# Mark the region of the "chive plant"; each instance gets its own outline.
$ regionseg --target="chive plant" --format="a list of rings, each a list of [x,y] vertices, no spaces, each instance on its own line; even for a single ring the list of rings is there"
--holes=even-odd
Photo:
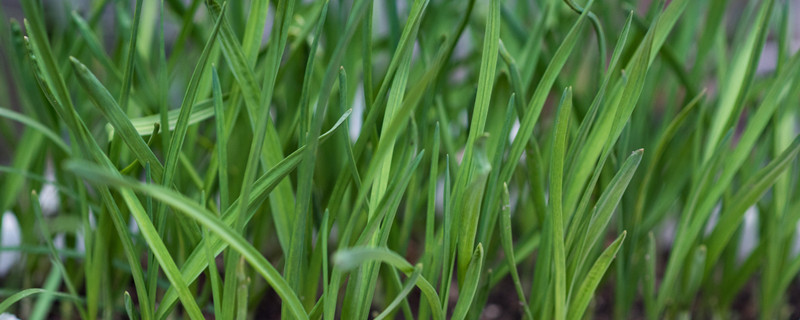
[[[478,319],[499,307],[500,317],[529,319],[640,318],[783,318],[800,316],[797,279],[800,263],[795,241],[800,209],[798,116],[800,56],[792,50],[791,1],[747,1],[742,8],[727,0],[618,1],[532,0],[297,1],[293,0],[85,1],[84,5],[20,0],[22,13],[0,11],[0,147],[0,209],[3,213],[0,310],[21,318],[242,319],[280,318],[287,319]]]

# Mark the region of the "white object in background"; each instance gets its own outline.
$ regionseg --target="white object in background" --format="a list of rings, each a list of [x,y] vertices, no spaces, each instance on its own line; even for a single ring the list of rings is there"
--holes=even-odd
[[[0,320],[20,320],[19,318],[12,314],[8,313],[3,313],[1,314],[0,315]]]
[[[5,212],[2,217],[2,238],[0,238],[0,246],[5,247],[15,247],[21,245],[21,233],[18,221],[14,214],[10,212]],[[17,251],[4,251],[0,253],[0,277],[4,277],[16,263],[20,258],[20,253]],[[0,320],[6,320],[2,316],[0,316]]]
[[[44,216],[51,216],[57,213],[57,212],[60,207],[60,200],[58,194],[58,190],[53,184],[45,183],[39,193],[39,200],[41,209]]]
[[[759,237],[759,229],[758,208],[755,206],[751,206],[745,212],[743,224],[743,229],[739,246],[737,253],[737,261],[742,262],[747,259],[755,248]]]

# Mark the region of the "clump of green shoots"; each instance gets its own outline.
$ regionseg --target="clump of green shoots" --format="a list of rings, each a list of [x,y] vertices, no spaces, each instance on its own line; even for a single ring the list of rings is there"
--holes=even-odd
[[[22,255],[0,279],[0,310],[23,318],[254,319],[279,316],[284,319],[479,319],[490,304],[504,318],[545,319],[624,318],[786,318],[800,313],[789,292],[796,292],[800,258],[793,246],[800,212],[799,122],[800,55],[791,51],[790,1],[748,1],[742,11],[726,0],[616,1],[535,0],[279,1],[123,1],[91,0],[77,11],[67,2],[20,1],[24,19],[12,19],[0,10],[0,142],[9,153],[0,158],[0,209],[16,223],[21,244],[0,247]],[[56,209],[43,208],[45,188],[55,188]],[[775,69],[758,70],[765,59],[774,60]]]

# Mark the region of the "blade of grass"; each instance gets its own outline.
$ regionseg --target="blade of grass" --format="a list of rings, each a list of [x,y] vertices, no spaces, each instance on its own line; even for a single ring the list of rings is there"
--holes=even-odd
[[[580,273],[590,254],[591,249],[600,242],[613,213],[618,206],[626,189],[630,183],[641,161],[643,154],[643,148],[633,152],[623,164],[606,189],[601,195],[593,209],[589,220],[584,220],[571,231],[578,235],[580,242],[571,243],[576,247],[568,269],[568,273],[570,293],[577,283],[577,281],[580,277]]]
[[[501,6],[499,0],[492,0],[490,4],[483,42],[476,100],[473,109],[473,115],[461,164],[459,168],[453,192],[456,203],[461,203],[461,199],[465,197],[468,188],[474,182],[473,173],[484,168],[481,164],[473,165],[475,149],[478,145],[478,138],[484,134],[484,129],[493,88],[498,54],[500,30],[500,10]],[[464,272],[472,252],[472,243],[469,243],[469,253],[465,254],[464,247],[459,251],[464,257],[459,258],[459,275]],[[474,238],[474,230],[472,235],[463,234]]]
[[[237,223],[239,208],[244,203],[249,207],[247,221],[256,213],[252,209],[260,205],[281,181],[291,173],[300,162],[305,145],[295,151],[269,170],[254,182],[253,190],[249,200],[245,202],[240,195],[222,215],[222,219],[227,226],[232,226]],[[182,275],[187,282],[194,281],[207,266],[204,249],[198,247],[189,256],[182,269]],[[165,318],[177,299],[177,293],[171,287],[162,298],[161,305],[155,318],[160,319]],[[341,125],[347,119],[352,111],[347,111],[332,128],[320,137],[321,142],[326,141]],[[212,238],[213,254],[219,254],[228,244],[220,240]]]
[[[228,170],[229,166],[228,161],[228,138],[227,133],[224,127],[225,123],[221,86],[219,81],[219,77],[216,68],[212,67],[212,80],[215,122],[215,126],[218,144],[217,148],[219,184],[220,204],[219,202],[220,211],[226,211],[230,204],[229,197],[229,185]]]
[[[567,149],[569,125],[572,106],[572,90],[569,86],[564,92],[556,116],[556,127],[553,133],[553,139],[550,166],[549,208],[552,215],[551,221],[553,230],[553,281],[554,319],[564,319],[566,315],[567,294],[566,271],[566,261],[564,227],[565,218],[563,208],[564,157]]]
[[[94,139],[88,133],[88,129],[77,114],[65,89],[66,85],[57,70],[49,44],[45,39],[37,9],[32,7],[26,7],[26,12],[30,12],[29,16],[34,20],[30,23],[26,20],[26,29],[31,33],[31,42],[25,40],[26,50],[33,70],[34,76],[41,91],[56,112],[66,123],[74,139],[79,143],[81,148],[88,152],[95,160],[105,164],[109,169],[114,167],[102,152]],[[131,271],[140,301],[141,309],[146,311],[151,310],[149,303],[142,271],[135,253],[132,241],[118,208],[107,188],[100,188],[100,194],[103,201],[111,213],[112,221],[122,243],[124,252],[128,261],[132,266]],[[143,313],[143,319],[150,319],[145,316],[149,313]],[[47,80],[51,78],[55,85]],[[94,318],[94,313],[89,315]],[[36,47],[30,43],[36,43]],[[40,60],[44,62],[40,64]]]
[[[460,288],[459,295],[451,319],[460,320],[465,319],[475,296],[481,278],[480,274],[483,263],[484,255],[483,245],[479,242],[470,260],[470,264],[464,277],[464,281]]]
[[[36,295],[44,294],[48,294],[60,299],[76,301],[82,301],[79,297],[71,295],[66,293],[56,292],[49,290],[38,288],[30,288],[19,291],[5,299],[0,304],[0,313],[3,313],[9,309],[13,305],[18,302],[28,297]]]
[[[411,275],[408,279],[406,284],[399,293],[386,308],[386,309],[373,319],[380,320],[385,318],[391,314],[405,299],[413,288],[421,274],[422,270],[422,265],[417,265]]]
[[[510,181],[518,163],[515,159],[519,159],[525,147],[532,137],[534,128],[540,115],[546,99],[559,73],[566,63],[566,61],[576,45],[581,28],[594,1],[590,0],[584,7],[584,11],[573,25],[565,38],[554,54],[534,92],[532,98],[529,102],[524,114],[520,120],[520,127],[517,135],[512,143],[508,159],[510,159],[502,169],[499,181]]]
[[[501,226],[502,230],[501,235],[501,240],[507,263],[509,269],[515,286],[516,291],[526,318],[532,320],[534,318],[530,310],[519,278],[512,240],[512,232],[510,212],[511,208],[509,197],[508,187],[505,182],[503,185],[503,196],[501,220]]]
[[[58,134],[38,121],[25,115],[4,107],[0,107],[0,117],[2,117],[16,121],[21,123],[28,127],[41,133],[52,141],[59,148],[68,155],[70,155],[71,151]]]
[[[31,206],[36,217],[38,223],[40,227],[41,233],[44,238],[50,253],[50,259],[55,269],[60,273],[64,283],[70,295],[74,296],[78,296],[76,288],[65,267],[63,262],[59,256],[54,245],[53,246],[52,236],[42,213],[39,201],[39,195],[34,191],[32,191],[31,198]],[[85,309],[79,302],[74,304],[82,318],[87,318],[87,314]]]
[[[143,0],[137,0],[135,4],[134,15],[133,22],[131,28],[130,38],[127,42],[127,52],[124,65],[124,72],[122,86],[119,99],[119,107],[124,115],[128,110],[128,106],[134,73],[135,55],[136,55],[137,45],[139,26],[141,18]]]
[[[135,129],[128,119],[122,106],[118,105],[113,98],[110,93],[91,72],[88,68],[72,56],[70,60],[80,83],[90,96],[93,103],[104,115],[109,121],[115,129],[115,136],[119,137],[126,143],[137,158],[140,163],[149,163],[153,171],[155,179],[160,182],[164,173],[164,168],[155,155]]]
[[[715,111],[706,143],[713,147],[718,143],[723,131],[735,124],[738,114],[741,110],[741,106],[754,80],[755,72],[765,43],[772,11],[774,7],[774,0],[769,0],[762,2],[757,16],[743,45],[744,50],[737,50],[732,62],[733,68],[721,89],[719,105]],[[707,149],[703,159],[708,159],[711,155],[707,152],[713,149]]]
[[[709,263],[706,267],[706,274],[710,271],[721,252],[741,222],[747,209],[755,204],[758,200],[793,163],[800,149],[800,137],[799,135],[787,149],[779,156],[762,169],[754,176],[742,185],[740,189],[733,197],[734,201],[722,213],[717,224],[708,238],[708,259]]]
[[[607,247],[596,261],[576,291],[576,296],[571,300],[569,305],[567,319],[572,319],[576,320],[582,318],[596,289],[614,258],[626,236],[626,232],[623,232],[612,244]]]
[[[377,261],[388,264],[402,272],[408,275],[413,274],[417,269],[396,253],[384,248],[355,247],[350,249],[337,251],[333,257],[333,263],[345,270],[350,270],[358,267],[368,261]],[[416,281],[416,285],[421,291],[433,310],[441,310],[441,304],[439,303],[437,294],[431,285],[423,276],[419,276]],[[441,314],[434,312],[434,319],[444,319]]]
[[[270,263],[256,249],[224,222],[200,205],[169,189],[156,185],[146,185],[118,176],[112,175],[92,165],[74,162],[68,162],[65,168],[87,179],[100,184],[107,184],[121,191],[124,199],[135,217],[143,211],[139,202],[133,194],[132,190],[144,193],[165,203],[188,216],[213,232],[236,251],[256,269],[273,288],[289,307],[294,316],[301,318],[308,318],[298,299],[293,293],[284,279]],[[140,229],[147,240],[151,235],[156,236],[151,223],[140,223]],[[165,271],[169,278],[174,271],[180,280],[174,282],[182,283],[183,279],[178,272],[177,267],[173,271],[168,264]],[[158,258],[158,250],[153,250],[157,253]],[[208,248],[204,246],[203,251]]]

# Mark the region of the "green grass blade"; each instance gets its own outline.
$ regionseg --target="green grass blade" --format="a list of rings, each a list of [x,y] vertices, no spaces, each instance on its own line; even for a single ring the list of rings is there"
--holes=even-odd
[[[89,48],[95,57],[117,80],[122,81],[123,76],[117,67],[102,47],[100,40],[95,35],[92,31],[89,25],[77,12],[73,11],[71,15],[72,20]]]
[[[214,116],[214,99],[207,99],[195,103],[189,116],[188,125],[196,124]],[[142,136],[146,136],[151,134],[154,123],[164,123],[160,114],[154,115],[133,118],[129,118],[129,121],[133,126],[138,134]],[[165,131],[175,131],[177,124],[179,115],[181,111],[179,108],[168,111],[167,116],[166,114],[168,126],[160,126],[164,129],[160,133],[165,135]],[[227,97],[224,94],[223,98]]]
[[[626,236],[626,232],[623,232],[612,244],[607,247],[596,261],[586,276],[581,283],[576,292],[576,296],[571,300],[569,305],[567,319],[575,320],[582,319],[592,297],[596,289],[614,258]]]
[[[554,129],[550,166],[549,208],[552,215],[551,221],[553,230],[553,285],[554,319],[564,319],[566,315],[567,286],[566,279],[566,261],[564,229],[565,216],[563,210],[563,203],[564,159],[567,148],[567,138],[572,106],[572,90],[568,87],[563,94],[558,111],[555,131]]]
[[[229,226],[206,209],[196,203],[173,191],[157,185],[144,185],[118,176],[114,176],[92,166],[73,162],[68,164],[67,168],[79,175],[96,183],[108,184],[120,190],[125,200],[135,217],[143,211],[140,204],[133,194],[131,190],[142,192],[171,206],[201,224],[219,237],[235,250],[257,270],[278,293],[296,317],[301,318],[308,318],[297,297],[277,271],[262,255],[239,234],[233,231]],[[144,220],[139,224],[145,239],[149,239],[159,246],[157,240],[154,228]],[[177,269],[167,264],[164,271],[173,283],[185,283]],[[157,258],[160,248],[155,248]],[[179,287],[179,296],[181,295]]]
[[[509,197],[508,187],[506,183],[504,183],[503,197],[501,219],[501,239],[503,248],[506,258],[508,267],[514,283],[516,291],[523,309],[526,319],[534,319],[529,307],[519,278],[512,240],[512,232],[510,212],[511,208]]]
[[[465,148],[464,155],[455,186],[456,198],[458,203],[468,186],[473,180],[472,175],[474,171],[480,167],[473,168],[474,155],[475,149],[478,145],[479,137],[484,134],[484,129],[492,93],[498,56],[500,29],[500,10],[501,6],[499,0],[492,0],[490,4],[486,27],[484,35],[478,84],[478,89],[474,107],[473,108],[473,115]]]
[[[88,93],[95,105],[106,117],[115,129],[115,137],[120,137],[129,147],[136,157],[141,164],[150,163],[156,181],[160,181],[164,173],[164,168],[155,155],[135,129],[126,116],[124,109],[119,105],[115,101],[111,95],[87,67],[74,58],[71,58],[71,62],[81,84]]]
[[[183,97],[179,114],[177,119],[175,132],[172,134],[164,164],[164,171],[162,180],[162,184],[168,186],[172,185],[178,162],[178,156],[185,140],[187,129],[188,131],[188,121],[192,112],[192,108],[197,94],[198,86],[205,68],[208,64],[208,60],[223,21],[221,18],[216,23],[213,30],[193,71],[191,79]]]
[[[256,180],[249,200],[245,202],[241,197],[235,200],[222,216],[222,219],[227,226],[233,226],[237,221],[239,209],[243,202],[250,208],[247,220],[251,219],[254,213],[252,209],[262,203],[267,197],[280,183],[287,176],[299,165],[305,145],[288,156]],[[182,275],[187,282],[194,281],[207,266],[207,258],[206,260],[204,249],[198,248],[193,251],[187,259],[181,271]],[[168,311],[174,304],[177,298],[177,294],[173,289],[169,289],[164,295],[161,302],[161,306],[156,316],[157,319],[162,319],[166,317]],[[320,136],[320,141],[324,142],[333,134],[350,115],[350,110],[342,116],[332,128],[324,134]],[[218,239],[213,239],[213,253],[217,254],[223,250],[228,244]]]
[[[68,155],[72,152],[70,149],[58,134],[36,120],[25,115],[3,107],[0,107],[0,116],[9,119],[19,122],[41,133],[52,141],[59,148]]]
[[[533,134],[533,130],[537,123],[546,99],[559,73],[566,63],[567,59],[574,48],[577,42],[581,28],[585,20],[593,1],[591,0],[584,7],[584,12],[573,25],[565,38],[554,54],[534,92],[532,98],[528,104],[524,114],[520,120],[520,126],[518,134],[512,143],[509,158],[510,159],[502,169],[500,177],[500,181],[509,181],[515,170],[518,162],[513,160],[520,158],[524,149],[530,140]]]
[[[733,65],[730,76],[726,78],[720,93],[720,100],[712,121],[706,144],[713,147],[718,143],[724,131],[735,123],[735,118],[739,118],[737,110],[741,110],[741,106],[752,83],[761,53],[763,49],[774,4],[773,0],[763,1],[758,12],[758,16],[754,22],[746,39],[742,46],[745,50],[738,50],[732,61]],[[708,159],[711,155],[706,153],[703,158]]]
[[[126,312],[130,320],[137,320],[138,318],[135,311],[132,299],[130,295],[127,291],[125,291],[124,296],[124,300]]]
[[[399,293],[386,308],[386,309],[373,319],[379,320],[383,319],[390,315],[405,299],[406,297],[414,287],[420,276],[422,271],[422,265],[417,265],[408,280],[406,284]]]
[[[733,197],[734,201],[722,213],[716,227],[708,238],[708,261],[710,262],[706,267],[706,272],[708,273],[719,256],[732,235],[743,219],[745,211],[751,206],[755,204],[762,196],[775,182],[783,172],[790,168],[794,161],[800,151],[800,136],[798,136],[790,146],[778,157],[771,162],[743,184],[739,191]]]
[[[474,250],[480,216],[481,202],[484,196],[489,173],[492,169],[486,155],[485,136],[479,143],[474,159],[475,173],[473,180],[466,188],[462,197],[463,202],[458,205],[458,210],[461,214],[458,227],[459,237],[457,244],[457,268],[459,285],[463,285],[467,271],[471,263]]]
[[[64,300],[81,301],[80,298],[69,294],[38,288],[30,288],[19,291],[3,300],[0,304],[0,313],[3,313],[8,310],[11,306],[20,301],[28,297],[41,294],[47,294]]]
[[[60,273],[64,283],[66,286],[69,293],[74,296],[78,296],[77,290],[66,269],[62,260],[58,254],[52,240],[52,235],[48,227],[41,210],[39,196],[34,190],[31,195],[31,207],[32,207],[38,223],[40,227],[41,233],[44,238],[50,253],[50,258],[55,270]],[[80,304],[75,304],[82,318],[87,318],[87,314],[85,308]]]
[[[132,22],[130,38],[127,42],[127,52],[124,67],[124,72],[122,85],[122,89],[120,93],[119,106],[123,114],[127,113],[130,95],[134,73],[135,58],[137,47],[138,34],[142,11],[143,0],[137,0],[135,6],[133,24]]]
[[[377,261],[388,264],[400,271],[408,275],[413,274],[417,268],[413,266],[401,256],[385,248],[356,247],[345,250],[337,251],[333,257],[333,263],[345,270],[351,270],[360,266],[369,261]],[[438,301],[438,297],[429,282],[424,277],[420,276],[416,279],[416,284],[420,289],[433,310],[441,310],[441,305]],[[434,312],[434,319],[443,319],[441,316]]]
[[[212,68],[212,80],[215,122],[215,126],[218,144],[217,149],[217,154],[219,166],[219,174],[220,211],[226,211],[230,204],[229,197],[228,158],[228,140],[227,133],[224,127],[225,121],[221,88],[218,74],[216,68]]]
[[[465,318],[471,306],[481,278],[480,274],[483,263],[484,255],[483,245],[479,242],[470,260],[470,264],[464,277],[464,282],[460,287],[459,296],[451,319],[460,320]]]
[[[579,226],[573,231],[578,232],[582,230],[583,237],[579,243],[575,243],[577,249],[575,259],[577,259],[575,268],[569,268],[574,272],[579,272],[588,257],[591,249],[601,240],[604,233],[613,213],[619,204],[625,191],[632,179],[641,161],[643,154],[643,149],[633,151],[609,184],[606,190],[601,195],[596,204],[591,216],[590,220],[586,221],[587,225],[583,228]],[[573,272],[570,276],[573,286],[579,275]]]

